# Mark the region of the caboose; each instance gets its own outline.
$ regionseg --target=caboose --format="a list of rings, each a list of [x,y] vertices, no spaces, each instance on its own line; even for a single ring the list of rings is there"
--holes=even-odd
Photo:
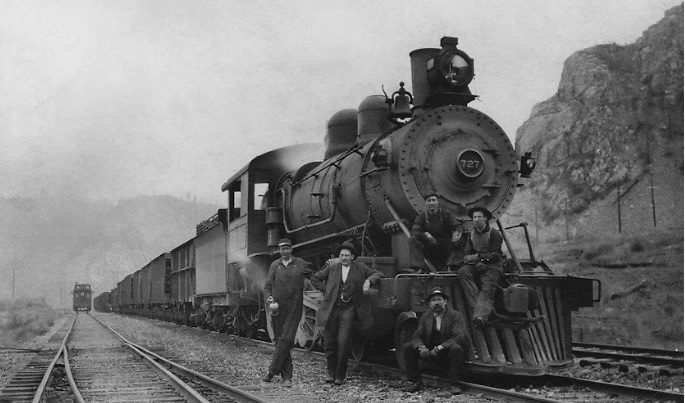
[[[73,299],[73,309],[75,312],[80,311],[84,311],[89,312],[92,308],[92,292],[90,284],[81,284],[76,282],[72,291]]]
[[[412,92],[405,90],[403,82],[392,95],[372,95],[363,100],[357,109],[342,109],[329,120],[322,153],[310,145],[296,145],[271,151],[256,158],[222,185],[228,200],[226,241],[227,273],[227,302],[241,326],[270,327],[260,292],[269,262],[273,260],[278,238],[287,237],[295,241],[294,253],[321,268],[337,244],[350,239],[362,250],[360,260],[386,273],[373,297],[375,326],[358,332],[351,353],[361,359],[369,342],[379,349],[395,350],[413,334],[418,316],[429,309],[423,300],[431,286],[440,285],[449,292],[454,309],[460,311],[467,326],[467,369],[476,373],[541,374],[549,367],[571,363],[571,311],[597,302],[599,283],[593,279],[555,275],[534,258],[518,259],[499,220],[512,201],[521,177],[528,177],[535,163],[531,155],[519,156],[502,128],[490,117],[467,105],[475,98],[468,86],[474,76],[474,61],[457,46],[457,38],[443,37],[439,47],[411,51]],[[476,205],[490,210],[506,242],[506,271],[499,286],[495,316],[482,328],[473,326],[456,274],[439,265],[426,274],[398,274],[408,263],[408,226],[422,209],[427,194],[440,194],[440,204],[469,226],[468,210]],[[310,289],[305,294],[305,307],[296,340],[301,347],[313,344],[319,336],[315,316],[322,294]]]

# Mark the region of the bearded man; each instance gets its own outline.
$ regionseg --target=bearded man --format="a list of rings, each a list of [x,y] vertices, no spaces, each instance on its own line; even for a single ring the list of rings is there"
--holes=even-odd
[[[410,383],[403,391],[408,392],[420,391],[424,387],[419,366],[419,359],[423,361],[431,361],[447,367],[447,371],[452,385],[452,394],[463,393],[458,383],[460,379],[460,371],[464,361],[464,348],[465,342],[464,325],[461,319],[461,314],[452,309],[448,305],[448,297],[440,286],[434,286],[426,299],[429,303],[431,310],[424,313],[421,318],[412,340],[402,346],[405,360],[407,379]]]

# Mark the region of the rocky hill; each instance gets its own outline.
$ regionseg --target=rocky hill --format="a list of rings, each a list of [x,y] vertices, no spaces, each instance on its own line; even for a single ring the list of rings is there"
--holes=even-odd
[[[4,252],[0,258],[0,299],[11,297],[11,287],[13,271],[16,277],[16,296],[43,296],[52,304],[58,304],[61,299],[66,305],[71,303],[70,291],[75,281],[91,283],[96,293],[107,291],[125,275],[133,272],[163,252],[170,250],[194,236],[196,224],[216,213],[218,206],[183,200],[168,196],[145,196],[112,204],[74,199],[70,200],[47,198],[18,198],[0,199],[0,222],[4,223],[0,235],[0,249]]]
[[[624,46],[605,44],[578,51],[566,59],[557,94],[535,106],[528,120],[517,131],[516,144],[521,152],[532,150],[538,164],[534,176],[518,194],[505,222],[527,221],[537,228],[542,241],[564,240],[567,235],[571,238],[617,231],[636,233],[656,228],[683,228],[683,4],[666,12],[663,19],[647,29],[635,43]]]

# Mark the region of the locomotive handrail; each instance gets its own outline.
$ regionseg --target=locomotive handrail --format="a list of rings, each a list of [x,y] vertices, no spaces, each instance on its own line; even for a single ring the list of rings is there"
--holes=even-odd
[[[510,257],[514,263],[520,273],[524,271],[507,237],[505,232],[506,232],[502,225],[500,220],[498,219],[497,218],[496,222],[510,254]]]
[[[294,229],[290,229],[287,220],[286,214],[283,214],[283,222],[284,228],[287,234],[292,234],[300,231],[306,229],[315,227],[332,222],[336,215],[337,209],[337,203],[331,203],[333,206],[331,216],[326,219],[310,224],[306,224]],[[286,212],[286,202],[285,200],[286,196],[285,191],[282,187],[279,191],[282,195],[282,204],[281,208]]]
[[[407,237],[409,239],[411,235],[409,231],[402,221],[398,214],[393,207],[387,195],[384,199],[386,206],[393,217]],[[437,272],[436,268],[433,265],[428,259],[424,258],[424,262],[427,266],[431,272]]]

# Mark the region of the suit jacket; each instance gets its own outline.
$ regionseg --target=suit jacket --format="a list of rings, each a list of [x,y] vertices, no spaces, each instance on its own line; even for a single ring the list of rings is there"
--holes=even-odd
[[[465,346],[464,324],[460,313],[447,306],[442,316],[440,332],[440,345],[447,348],[457,345]],[[412,342],[415,349],[421,345],[425,345],[430,340],[433,328],[434,317],[433,312],[429,310],[422,315],[417,328],[413,335]]]
[[[385,275],[381,272],[370,268],[366,265],[353,260],[346,281],[352,285],[351,298],[357,314],[362,323],[362,327],[367,328],[371,327],[373,323],[373,315],[370,298],[363,294],[363,284],[368,277],[372,285]],[[325,326],[336,302],[342,282],[342,263],[337,263],[326,267],[311,276],[311,281],[312,285],[324,293],[324,298],[317,314],[317,321],[321,326]]]

